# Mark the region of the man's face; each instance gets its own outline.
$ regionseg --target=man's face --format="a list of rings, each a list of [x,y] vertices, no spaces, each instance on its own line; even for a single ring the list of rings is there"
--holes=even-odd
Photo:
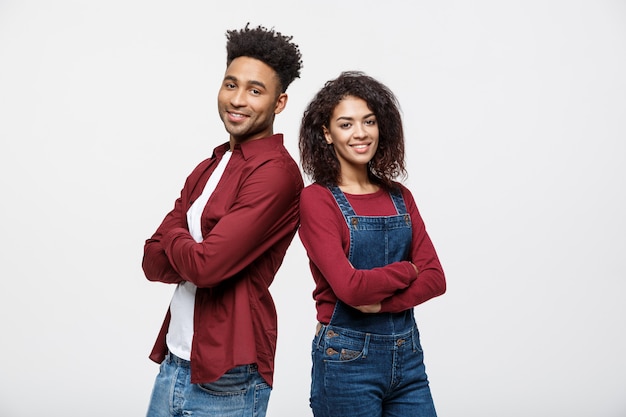
[[[232,61],[226,70],[223,82],[218,94],[218,111],[226,129],[235,143],[240,143],[273,135],[273,126],[274,116],[283,110],[287,101],[287,95],[279,92],[279,81],[275,72],[271,67],[259,60],[247,57],[238,57]]]

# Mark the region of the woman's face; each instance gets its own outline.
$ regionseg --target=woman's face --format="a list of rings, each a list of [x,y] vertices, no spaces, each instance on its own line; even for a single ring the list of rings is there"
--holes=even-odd
[[[343,173],[347,170],[367,170],[367,164],[374,156],[378,148],[379,136],[378,124],[374,113],[363,99],[352,96],[345,96],[334,109],[329,122],[324,128],[324,135],[327,142],[333,145]]]

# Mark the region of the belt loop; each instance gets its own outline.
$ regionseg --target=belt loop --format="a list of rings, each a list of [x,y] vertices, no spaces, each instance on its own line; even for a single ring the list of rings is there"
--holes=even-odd
[[[365,338],[363,350],[363,358],[366,358],[367,356],[368,351],[368,347],[370,339],[371,334],[369,333],[367,333]]]
[[[323,338],[327,328],[327,326],[321,323],[318,323],[316,331],[316,349],[319,349],[320,347],[321,342]]]
[[[419,337],[416,331],[417,328],[416,325],[414,325],[412,326],[411,337],[412,341],[413,351],[414,352],[418,351],[418,337]]]

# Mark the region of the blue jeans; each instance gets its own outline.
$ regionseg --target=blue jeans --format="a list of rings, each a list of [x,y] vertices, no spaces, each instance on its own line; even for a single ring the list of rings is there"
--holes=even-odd
[[[203,384],[190,384],[190,362],[179,358],[169,353],[160,366],[160,371],[156,378],[148,410],[147,417],[166,417],[183,416],[206,417],[265,417],[271,391],[271,388],[260,375],[255,365],[238,366],[230,370],[215,382]]]
[[[417,326],[403,334],[391,335],[381,335],[364,333],[330,325],[321,327],[312,344],[312,356],[313,360],[311,394],[311,407],[315,417],[436,417],[436,415],[423,360],[423,355]]]
[[[418,329],[415,322],[413,308],[401,312],[368,314],[362,313],[338,300],[329,323],[321,328],[313,341],[312,352],[312,379],[310,404],[315,417],[436,417],[435,410],[425,369]],[[356,214],[343,192],[336,186],[330,189],[345,219],[350,235],[349,260],[356,269],[371,269],[384,266],[397,261],[408,260],[412,243],[412,222],[401,193],[391,191],[390,196],[397,211],[397,215],[385,216],[360,216]]]

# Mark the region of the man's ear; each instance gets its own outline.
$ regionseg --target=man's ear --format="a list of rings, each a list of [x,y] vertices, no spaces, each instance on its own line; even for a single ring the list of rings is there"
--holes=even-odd
[[[275,109],[274,110],[274,114],[276,115],[282,112],[286,106],[288,99],[288,95],[285,93],[281,93],[278,97],[276,101]]]

